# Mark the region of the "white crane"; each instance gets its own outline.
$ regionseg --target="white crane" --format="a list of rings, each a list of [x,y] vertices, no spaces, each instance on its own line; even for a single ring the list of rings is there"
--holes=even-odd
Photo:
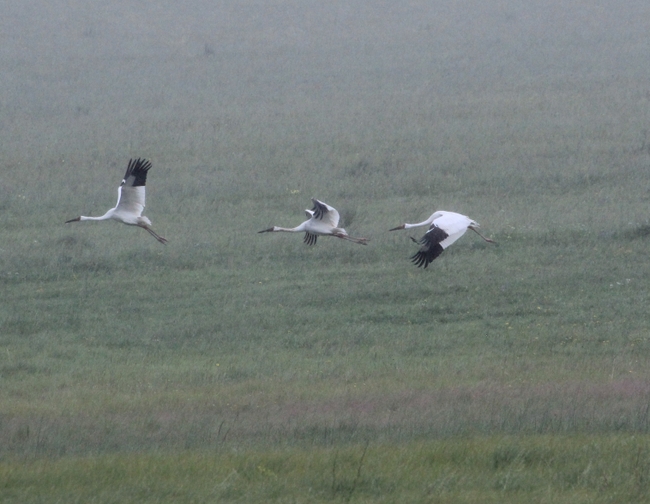
[[[437,211],[426,220],[422,222],[414,224],[405,223],[388,231],[412,228],[422,226],[430,226],[428,231],[419,241],[412,237],[411,240],[422,245],[418,252],[410,259],[419,267],[424,266],[425,269],[435,259],[449,246],[457,240],[469,229],[473,230],[487,242],[492,243],[496,242],[483,236],[478,230],[479,224],[465,215],[446,211]]]
[[[338,227],[339,219],[339,214],[337,210],[329,205],[316,199],[312,198],[314,206],[313,210],[305,209],[306,214],[309,219],[298,226],[294,228],[286,228],[275,226],[258,232],[260,233],[271,232],[305,232],[304,242],[309,245],[315,245],[318,236],[333,236],[360,244],[367,245],[367,238],[357,238],[349,236],[345,229]]]
[[[148,232],[162,244],[166,244],[167,240],[156,233],[150,228],[152,222],[145,216],[141,216],[145,205],[145,188],[147,173],[151,166],[151,162],[147,160],[138,158],[130,160],[123,180],[118,188],[118,198],[116,206],[106,212],[103,216],[97,217],[80,216],[76,218],[66,221],[66,223],[81,221],[97,221],[113,219],[128,225],[138,226],[144,229]]]

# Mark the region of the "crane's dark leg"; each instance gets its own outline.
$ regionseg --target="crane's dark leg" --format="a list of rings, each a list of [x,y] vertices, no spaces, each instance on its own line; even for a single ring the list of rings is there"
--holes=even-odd
[[[487,238],[480,233],[475,227],[471,226],[469,226],[469,230],[470,229],[477,233],[481,238],[487,242],[491,243],[495,243],[495,241],[491,239]]]
[[[333,236],[350,241],[354,243],[365,245],[367,245],[368,239],[366,238],[360,238],[352,237],[348,235],[339,234],[334,232]]]
[[[142,227],[148,232],[162,244],[166,244],[167,240],[163,237],[160,236],[152,230],[152,229],[145,225],[140,226]]]

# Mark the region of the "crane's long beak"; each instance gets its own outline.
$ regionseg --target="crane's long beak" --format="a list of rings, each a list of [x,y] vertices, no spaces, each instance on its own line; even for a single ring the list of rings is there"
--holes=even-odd
[[[257,232],[260,233],[270,232],[274,231],[274,229],[272,226],[271,228],[265,229]]]
[[[403,224],[399,226],[391,229],[388,231],[393,231],[398,230],[405,229],[405,224]]]
[[[65,222],[65,223],[69,223],[73,222],[80,221],[81,217],[77,217],[77,218],[72,219]]]

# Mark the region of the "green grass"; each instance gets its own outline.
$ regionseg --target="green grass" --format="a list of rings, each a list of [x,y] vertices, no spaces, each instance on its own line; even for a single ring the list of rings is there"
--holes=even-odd
[[[383,14],[362,1],[355,9],[293,3],[179,7],[109,6],[101,13],[70,0],[43,7],[32,24],[18,6],[12,9],[0,61],[8,71],[0,86],[0,160],[0,500],[8,502],[320,502],[642,502],[647,493],[650,378],[648,163],[647,8],[642,5],[587,7],[578,14],[557,1],[542,10],[499,2],[468,18],[463,2],[432,8],[416,2]],[[100,215],[115,203],[115,188],[130,156],[152,158],[145,213],[170,244],[162,246],[142,231],[114,223],[62,223],[78,215]],[[467,234],[424,271],[408,261],[423,230],[387,232],[399,223],[421,221],[437,209],[457,210],[477,220],[496,246]],[[371,239],[366,247],[325,237],[308,248],[300,236],[256,233],[271,225],[299,225],[313,196],[336,206],[349,233]],[[541,43],[531,46],[529,33],[543,34]]]
[[[497,502],[501,503],[550,502],[556,503],[647,502],[650,488],[650,448],[647,436],[618,435],[593,437],[550,437],[546,436],[474,438],[389,445],[369,443],[341,447],[283,448],[270,451],[249,450],[243,453],[238,451],[132,454],[81,457],[0,464],[0,476],[4,502],[86,502],[90,500],[105,502],[395,502]]]

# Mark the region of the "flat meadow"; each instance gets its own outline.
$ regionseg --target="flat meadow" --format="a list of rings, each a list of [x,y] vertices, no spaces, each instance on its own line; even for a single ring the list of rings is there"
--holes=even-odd
[[[639,2],[573,6],[554,1],[521,6],[514,2],[419,2],[346,5],[288,1],[203,4],[113,2],[101,9],[73,0],[33,1],[11,7],[2,21],[0,120],[0,495],[2,502],[499,502],[648,502],[650,493],[650,262],[650,100],[647,37],[649,7]],[[142,230],[111,222],[63,223],[79,215],[101,215],[114,204],[118,185],[131,156],[151,159],[145,214],[169,243],[164,247]],[[438,208],[470,215],[495,245],[468,233],[423,271],[409,262],[425,229],[387,232],[401,223],[422,221]],[[302,243],[302,235],[256,233],[273,225],[298,226],[314,196],[336,207],[349,234],[369,238],[367,247],[323,236],[313,248]]]

